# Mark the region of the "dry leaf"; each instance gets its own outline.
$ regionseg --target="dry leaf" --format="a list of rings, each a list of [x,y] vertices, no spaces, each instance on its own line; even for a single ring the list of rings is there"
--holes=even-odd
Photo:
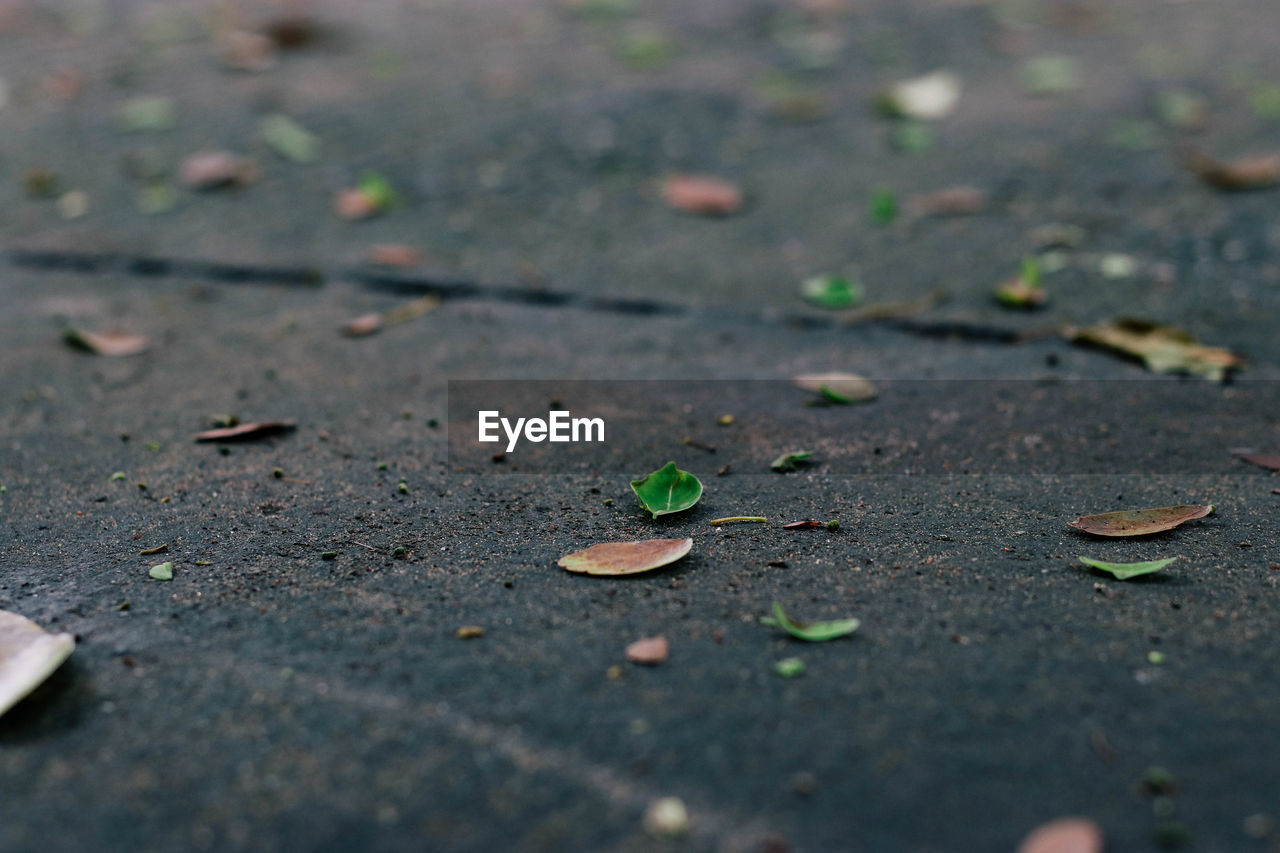
[[[1280,182],[1280,153],[1261,155],[1230,161],[1220,161],[1199,151],[1193,150],[1184,155],[1184,162],[1200,179],[1211,186],[1226,190],[1246,190],[1268,188]]]
[[[1214,511],[1213,505],[1177,505],[1177,506],[1121,511],[1083,516],[1067,524],[1072,527],[1097,536],[1122,537],[1147,535],[1172,529],[1188,521],[1206,517]]]
[[[348,322],[343,329],[344,334],[351,337],[367,336],[375,333],[383,327],[384,319],[382,314],[374,312],[362,315]]]
[[[1249,454],[1239,457],[1244,461],[1274,471],[1280,470],[1280,454]]]
[[[890,116],[926,120],[937,120],[945,117],[953,111],[961,93],[961,81],[958,75],[949,71],[942,70],[893,84],[879,96],[878,103],[881,109]]]
[[[97,333],[68,327],[64,333],[64,340],[72,346],[95,354],[116,357],[137,355],[147,350],[150,345],[148,338],[121,332],[113,332]]]
[[[942,216],[975,214],[985,209],[988,201],[987,193],[982,189],[971,186],[956,186],[929,193],[912,196],[907,203],[909,209],[915,216],[926,216],[935,215]]]
[[[43,682],[74,651],[75,641],[71,634],[50,634],[29,620],[17,614],[0,609],[0,716]]]
[[[334,205],[335,212],[341,217],[348,220],[360,220],[370,218],[381,211],[382,207],[373,196],[359,188],[349,188],[339,192],[335,198]]]
[[[789,523],[782,525],[782,529],[798,529],[819,527],[823,526],[823,523],[815,520],[807,520]]]
[[[669,206],[683,212],[705,215],[727,215],[740,211],[745,203],[743,193],[735,184],[719,178],[699,175],[676,175],[667,179],[663,186],[663,196]]]
[[[1181,372],[1219,381],[1230,371],[1244,366],[1244,360],[1228,350],[1200,345],[1185,331],[1144,320],[1129,318],[1122,318],[1114,321],[1083,328],[1068,328],[1065,335],[1074,342],[1101,347],[1142,361],[1148,369],[1154,372]]]
[[[819,394],[830,403],[853,403],[872,399],[878,394],[875,385],[870,381],[856,374],[837,372],[798,376],[792,380],[794,384],[803,389]]]
[[[251,161],[226,151],[216,150],[198,152],[189,156],[182,162],[179,173],[179,181],[184,187],[195,190],[203,190],[229,186],[247,186],[257,180],[257,166]]]
[[[370,263],[382,266],[401,268],[415,267],[422,262],[422,253],[410,246],[401,244],[379,244],[372,246],[369,250],[367,258]]]
[[[204,431],[195,435],[195,441],[201,442],[253,440],[289,432],[296,428],[296,421],[268,421],[264,422],[242,424],[237,426]]]
[[[641,665],[656,665],[666,661],[669,655],[669,643],[663,636],[639,639],[627,646],[625,654],[628,660]]]
[[[221,34],[218,39],[218,52],[223,63],[229,68],[240,71],[261,72],[271,69],[276,63],[276,44],[271,38],[260,33],[244,30],[230,30]]]
[[[1103,853],[1103,833],[1099,825],[1090,819],[1077,817],[1069,817],[1056,819],[1040,826],[1025,837],[1017,849],[1017,853]]]
[[[559,566],[571,572],[595,575],[627,575],[648,571],[673,563],[689,553],[693,542],[691,538],[679,539],[658,539],[628,542],[616,542],[602,543],[562,557],[558,562]]]

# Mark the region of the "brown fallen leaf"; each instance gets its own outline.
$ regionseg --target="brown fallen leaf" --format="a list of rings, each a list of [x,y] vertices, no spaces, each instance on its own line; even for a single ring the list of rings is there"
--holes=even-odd
[[[784,529],[797,529],[819,527],[823,526],[823,523],[815,520],[804,520],[785,524],[781,527]]]
[[[407,268],[416,266],[422,262],[423,257],[421,252],[410,246],[402,244],[378,244],[370,247],[367,257],[368,262],[375,265],[399,268]]]
[[[1184,164],[1205,183],[1218,189],[1231,190],[1247,190],[1268,188],[1280,182],[1280,153],[1253,156],[1232,161],[1220,161],[1197,150],[1190,150],[1183,155]]]
[[[1149,370],[1160,373],[1186,373],[1217,381],[1224,379],[1229,372],[1245,365],[1244,359],[1228,350],[1199,344],[1190,334],[1183,330],[1136,318],[1121,318],[1113,321],[1082,328],[1068,327],[1064,332],[1066,337],[1076,343],[1099,347],[1142,361]]]
[[[144,337],[121,332],[113,332],[97,333],[70,327],[64,331],[64,340],[71,346],[95,354],[114,357],[132,356],[146,351],[150,345],[149,340]]]
[[[667,204],[674,209],[688,213],[711,216],[732,214],[741,210],[744,204],[744,195],[738,186],[724,179],[708,176],[687,174],[670,176],[663,184],[662,193]]]
[[[830,372],[795,377],[792,383],[803,389],[818,394],[828,402],[845,404],[870,400],[876,397],[877,389],[871,381],[852,373]]]
[[[602,543],[562,557],[558,562],[559,566],[571,572],[607,576],[628,575],[647,571],[667,565],[680,559],[690,552],[693,542],[691,538],[679,539],[657,539],[628,542],[614,542]]]
[[[201,442],[254,440],[293,431],[296,427],[296,421],[266,421],[204,431],[199,433],[194,436],[195,441]]]
[[[375,216],[384,208],[373,196],[359,188],[348,188],[340,191],[335,198],[334,205],[334,211],[341,217],[348,220],[362,220]]]
[[[984,190],[971,186],[955,186],[933,192],[912,196],[907,203],[908,210],[917,217],[930,216],[951,216],[977,214],[986,208],[988,196]]]
[[[256,72],[264,72],[274,67],[277,61],[276,44],[269,36],[248,30],[232,29],[220,34],[217,41],[219,57],[228,68],[239,71]]]
[[[1038,827],[1025,837],[1017,849],[1017,853],[1102,853],[1104,840],[1103,833],[1099,825],[1091,819],[1078,817],[1067,817],[1053,820]]]
[[[139,554],[145,556],[167,552],[170,546],[166,543],[158,546],[140,551]]]
[[[1273,471],[1280,471],[1280,454],[1249,454],[1241,456],[1241,460]]]
[[[380,313],[374,312],[359,316],[348,322],[343,328],[344,334],[351,337],[359,337],[374,334],[384,326],[384,316]]]
[[[667,660],[669,655],[669,643],[663,636],[640,639],[628,645],[625,652],[627,660],[634,663],[644,665],[657,665]]]
[[[355,318],[347,323],[342,330],[349,337],[359,337],[374,334],[385,326],[398,324],[410,321],[425,315],[440,305],[440,298],[431,294],[404,304],[384,313],[372,312]]]
[[[1097,536],[1122,537],[1147,535],[1172,529],[1188,521],[1206,517],[1214,511],[1214,505],[1177,505],[1177,506],[1121,511],[1083,516],[1067,524],[1072,527]]]
[[[205,190],[231,186],[247,186],[256,181],[258,174],[257,166],[250,160],[222,150],[207,150],[190,155],[182,162],[179,172],[179,181],[184,187],[195,190]]]

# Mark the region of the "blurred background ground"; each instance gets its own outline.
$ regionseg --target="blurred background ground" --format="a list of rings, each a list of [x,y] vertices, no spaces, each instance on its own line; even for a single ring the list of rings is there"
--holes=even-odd
[[[1276,377],[1280,252],[1275,190],[1223,193],[1182,164],[1189,147],[1226,159],[1275,151],[1280,121],[1279,11],[1269,2],[626,2],[169,3],[0,1],[0,235],[7,256],[0,270],[0,606],[81,638],[77,652],[46,686],[0,720],[0,849],[1010,850],[1036,824],[1065,813],[1097,819],[1114,849],[1270,850],[1276,842],[1280,659],[1267,639],[1277,620],[1274,479],[1240,464],[1223,435],[1162,432],[1157,412],[1150,442],[1196,464],[1075,476],[840,476],[822,466],[781,477],[679,443],[718,428],[674,399],[654,420],[674,459],[708,484],[698,508],[657,524],[637,507],[624,475],[533,477],[450,468],[444,437],[448,379],[785,379],[806,371],[847,370],[878,378],[1145,379],[1141,366],[1034,331],[1137,314],[1248,357],[1236,386],[1176,378],[1211,402]],[[619,583],[564,574],[554,560],[598,540],[693,535],[692,557],[660,573]],[[910,323],[842,326],[797,296],[800,282],[822,272],[856,277],[872,306],[950,294]],[[1150,540],[1085,541],[1063,523],[1089,511],[1214,502],[1215,516]],[[948,116],[919,124],[884,118],[873,102],[888,84],[942,68],[957,73],[963,92]],[[661,181],[675,173],[715,174],[741,187],[747,203],[731,217],[695,217],[664,204]],[[755,623],[775,599],[811,618],[860,616],[855,638],[802,648]],[[189,440],[216,413],[298,420],[296,434],[221,451]],[[894,396],[831,411],[796,447],[894,428]],[[214,148],[252,160],[256,179],[243,186],[196,192],[179,180],[185,158]],[[338,333],[348,319],[404,304],[379,279],[446,297],[427,315],[356,340]],[[60,337],[65,324],[148,335],[148,353],[114,360],[74,351]],[[1050,304],[1034,313],[1003,308],[991,292],[1039,250]],[[1120,585],[1072,566],[1080,553],[1112,559],[1184,558],[1156,579]],[[397,202],[365,222],[338,216],[334,198],[372,172],[394,187]],[[683,841],[656,840],[640,817],[657,796],[681,796],[693,820]],[[980,189],[986,201],[968,216],[916,216],[911,198],[957,185]],[[709,518],[739,514],[840,519],[841,532],[707,527]],[[284,157],[263,138],[263,119],[284,115],[319,140],[313,163]],[[229,31],[269,38],[270,45],[260,72],[227,67]],[[658,633],[672,641],[671,660],[650,670],[625,663],[625,644]],[[407,244],[423,257],[406,269],[374,269],[373,244]],[[171,584],[149,580],[143,549],[167,542],[178,570]],[[1277,411],[1259,408],[1250,450],[1276,450]],[[1157,796],[1141,781],[1158,764],[1177,781]],[[771,665],[795,654],[809,672],[784,681]],[[978,420],[957,429],[977,447],[991,426]],[[487,628],[480,640],[455,638],[470,623]],[[938,418],[956,406],[941,383]]]

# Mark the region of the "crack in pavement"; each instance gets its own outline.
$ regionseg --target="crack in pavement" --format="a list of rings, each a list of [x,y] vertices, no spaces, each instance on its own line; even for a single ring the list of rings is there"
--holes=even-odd
[[[698,308],[662,300],[611,296],[596,296],[573,291],[513,285],[488,285],[443,274],[399,274],[356,268],[328,274],[316,267],[245,264],[120,253],[19,249],[8,249],[4,255],[13,267],[47,273],[116,274],[140,278],[179,277],[233,284],[276,284],[317,287],[330,280],[349,280],[369,290],[409,296],[436,296],[444,300],[480,300],[638,316],[704,316],[749,325],[782,325],[801,331],[834,329],[857,324],[877,324],[913,337],[1014,345],[1058,332],[1041,328],[1030,332],[998,325],[964,321],[912,319],[905,314],[921,313],[941,303],[946,296],[938,290],[915,301],[889,306],[875,306],[837,318],[784,312],[773,309],[750,312],[724,308]]]

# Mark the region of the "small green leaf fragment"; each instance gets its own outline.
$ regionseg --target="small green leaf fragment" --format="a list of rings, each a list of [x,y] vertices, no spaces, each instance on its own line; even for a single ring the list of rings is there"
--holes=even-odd
[[[895,124],[890,135],[890,144],[894,150],[907,154],[917,154],[928,150],[933,144],[933,133],[927,125],[918,121],[902,121]]]
[[[339,553],[335,551],[325,551],[320,554],[322,560],[330,561],[336,559]]]
[[[668,463],[660,469],[640,479],[631,482],[631,486],[642,506],[656,518],[662,515],[687,510],[698,502],[703,490],[702,484],[693,474],[678,469],[673,461]]]
[[[784,678],[792,678],[801,675],[805,672],[806,667],[802,659],[795,657],[790,657],[777,661],[774,665],[774,671]]]
[[[278,154],[286,159],[299,163],[311,163],[320,158],[321,140],[288,116],[281,114],[274,114],[263,119],[259,126],[259,132],[270,147]]]
[[[402,494],[406,494],[410,491],[406,483],[401,481],[398,485],[398,491]]]
[[[763,624],[780,627],[795,638],[811,642],[823,642],[853,633],[860,627],[860,620],[853,618],[807,623],[792,621],[785,613],[781,605],[775,602],[773,606],[773,616],[760,619]]]
[[[138,96],[125,101],[117,110],[116,119],[118,128],[124,133],[153,132],[160,132],[172,129],[176,124],[176,108],[172,99],[164,96]]]
[[[377,211],[383,211],[398,203],[399,197],[389,180],[384,176],[375,172],[366,172],[361,176],[357,186],[358,191],[364,195]]]
[[[126,473],[119,471],[112,473],[109,479],[110,482],[114,482],[123,481],[127,479]]]
[[[880,225],[889,225],[897,218],[899,211],[899,206],[896,194],[887,188],[879,188],[873,194],[870,206],[870,216],[873,222]]]
[[[1053,96],[1065,94],[1078,89],[1080,85],[1079,72],[1075,60],[1071,57],[1059,55],[1043,55],[1030,60],[1023,66],[1022,73],[1024,86],[1028,94],[1035,96]]]
[[[1259,117],[1270,120],[1280,120],[1280,85],[1269,83],[1264,83],[1256,86],[1249,92],[1249,102],[1252,109]]]
[[[771,469],[776,472],[786,472],[796,470],[798,464],[804,463],[810,460],[813,455],[813,451],[797,451],[784,453],[773,460],[770,464]]]
[[[1165,663],[1166,659],[1165,655],[1159,651],[1153,650],[1148,653],[1147,658],[1148,662],[1153,665],[1161,665]]]
[[[1179,557],[1174,557],[1161,560],[1130,563],[1118,563],[1102,561],[1080,555],[1079,560],[1086,565],[1095,569],[1110,573],[1119,580],[1124,580],[1158,571],[1176,561]]]
[[[171,581],[173,577],[174,563],[170,561],[156,565],[150,568],[149,573],[150,577],[159,581]]]
[[[863,290],[859,283],[840,276],[830,275],[818,275],[805,280],[801,287],[801,295],[808,301],[823,308],[838,309],[852,308],[862,300]],[[732,423],[731,415],[728,423]]]

